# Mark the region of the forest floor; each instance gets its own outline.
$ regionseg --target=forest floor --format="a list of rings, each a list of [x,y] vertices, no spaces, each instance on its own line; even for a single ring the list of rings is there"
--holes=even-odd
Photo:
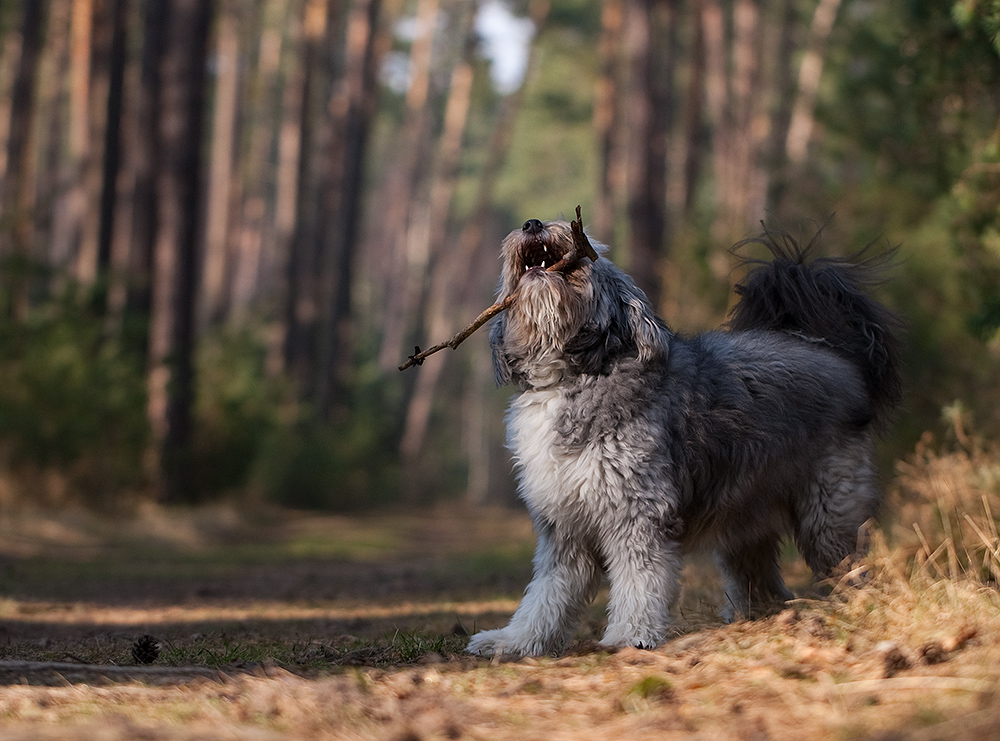
[[[704,563],[689,566],[675,636],[656,651],[601,652],[596,645],[604,617],[601,603],[594,606],[565,657],[492,662],[463,654],[468,631],[505,624],[529,578],[533,536],[522,512],[458,509],[343,517],[273,513],[249,523],[225,507],[191,512],[151,510],[115,523],[80,513],[54,517],[6,515],[0,523],[0,737],[7,739],[393,739],[763,739],[979,739],[1000,737],[1000,615],[994,590],[939,580],[916,584],[882,563],[868,586],[825,599],[802,599],[778,615],[724,626],[715,618],[718,580]],[[790,557],[786,571],[798,594],[809,590],[801,563]]]

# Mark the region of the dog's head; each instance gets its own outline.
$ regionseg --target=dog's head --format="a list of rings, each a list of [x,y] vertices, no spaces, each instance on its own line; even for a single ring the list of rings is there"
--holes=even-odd
[[[570,375],[609,373],[615,363],[630,357],[645,362],[666,356],[670,332],[655,315],[645,295],[628,276],[604,258],[593,262],[581,256],[559,272],[546,270],[574,250],[570,224],[564,221],[541,222],[533,219],[511,232],[501,244],[502,269],[500,293],[503,297],[518,289],[518,295],[512,306],[496,320],[490,335],[497,383],[517,383],[526,388],[550,387]],[[607,249],[602,245],[595,245],[599,253]]]

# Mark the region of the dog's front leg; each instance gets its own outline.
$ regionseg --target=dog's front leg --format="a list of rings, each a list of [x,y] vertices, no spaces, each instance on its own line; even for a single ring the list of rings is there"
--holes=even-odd
[[[650,523],[642,522],[618,531],[604,543],[604,552],[607,557],[607,571],[610,583],[608,614],[609,622],[601,643],[606,646],[619,648],[629,646],[652,649],[664,640],[670,621],[670,608],[677,595],[682,564],[680,544],[667,537]]]
[[[467,650],[471,653],[487,656],[536,656],[558,652],[564,648],[577,624],[583,609],[595,597],[600,575],[597,564],[590,552],[574,541],[556,536],[551,529],[539,527],[538,542],[534,559],[534,573],[523,598],[509,625],[504,628],[477,633],[470,641]]]

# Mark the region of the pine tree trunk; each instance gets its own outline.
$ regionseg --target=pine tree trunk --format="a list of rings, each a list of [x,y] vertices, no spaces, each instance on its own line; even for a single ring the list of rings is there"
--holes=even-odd
[[[689,66],[690,71],[684,108],[685,112],[684,132],[685,136],[682,205],[685,220],[689,220],[693,213],[707,140],[704,119],[705,112],[706,54],[704,29],[699,16],[699,9],[696,4],[691,12],[693,16],[691,48]]]
[[[236,157],[236,128],[239,99],[239,39],[237,34],[238,18],[233,2],[223,2],[220,8],[216,25],[215,68],[216,68],[208,180],[205,192],[206,202],[204,264],[199,325],[217,324],[227,311],[229,285],[227,278],[232,260],[229,251],[230,222],[232,210],[232,195]]]
[[[143,46],[139,82],[129,104],[126,160],[132,187],[129,230],[128,273],[125,301],[125,314],[147,318],[152,310],[154,257],[159,221],[156,179],[158,170],[160,139],[157,125],[163,86],[161,64],[166,48],[165,30],[169,17],[169,4],[160,0],[145,0],[143,11]],[[143,334],[135,342],[150,354],[149,327],[148,322]],[[157,467],[155,463],[150,465],[154,475]]]
[[[286,223],[293,211],[292,228],[289,238],[285,271],[283,353],[285,367],[304,394],[312,386],[315,354],[314,339],[319,311],[317,295],[315,253],[317,221],[314,175],[316,99],[323,80],[322,69],[323,40],[327,32],[328,0],[307,0],[303,10],[301,64],[297,78],[287,87],[286,120],[283,125],[281,154],[283,162],[279,176],[278,223]]]
[[[66,153],[59,166],[59,191],[54,208],[50,248],[60,267],[65,267],[80,281],[90,282],[92,275],[89,271],[81,276],[81,266],[88,261],[80,255],[85,229],[84,224],[88,211],[86,183],[91,137],[91,122],[89,111],[92,70],[91,66],[94,12],[93,0],[73,0],[71,14],[68,76],[69,82]]]
[[[36,79],[44,22],[44,2],[24,2],[20,30],[20,50],[11,96],[6,168],[0,200],[1,213],[7,225],[0,233],[0,259],[6,262],[4,268],[12,273],[12,295],[9,313],[16,318],[22,317],[27,309],[27,287],[25,274],[33,237],[32,221],[33,159],[32,125],[34,116]]]
[[[168,12],[162,68],[162,92],[158,118],[159,154],[156,180],[158,223],[156,235],[149,360],[148,407],[155,452],[158,499],[165,502],[191,501],[195,496],[190,475],[191,422],[194,390],[194,330],[199,218],[202,193],[201,170],[202,119],[204,112],[205,69],[212,4],[203,0],[172,0]]]
[[[355,0],[349,9],[346,31],[345,70],[342,95],[331,100],[331,110],[336,117],[341,105],[340,147],[332,147],[328,155],[325,203],[332,218],[324,219],[321,225],[319,250],[324,259],[320,273],[329,283],[329,297],[322,305],[315,400],[324,419],[341,418],[346,412],[346,395],[353,355],[352,294],[355,258],[359,240],[365,160],[371,123],[378,99],[379,25],[382,0]]]
[[[277,242],[276,213],[273,200],[269,198],[269,161],[276,137],[280,137],[280,126],[276,116],[280,101],[279,70],[284,47],[282,29],[279,24],[287,0],[269,0],[261,10],[257,63],[251,78],[248,95],[250,105],[260,112],[248,135],[247,153],[243,167],[244,197],[240,210],[236,253],[237,258],[232,280],[232,307],[237,319],[245,312],[253,299],[262,293],[277,288],[272,277],[277,267]]]
[[[101,187],[99,199],[97,245],[97,276],[103,287],[97,298],[99,308],[103,311],[107,308],[107,282],[110,278],[117,206],[117,188],[119,174],[121,170],[122,124],[124,97],[124,83],[127,60],[126,39],[126,23],[128,16],[129,0],[113,0],[110,13],[110,41],[108,65],[108,76],[102,163],[101,168]]]
[[[614,227],[614,215],[621,196],[622,185],[621,108],[621,45],[623,7],[622,0],[603,0],[601,19],[602,27],[598,51],[601,62],[600,73],[596,84],[594,111],[594,126],[598,144],[598,177],[592,226],[594,235],[601,241],[609,244],[613,243]]]
[[[793,107],[786,142],[786,154],[790,165],[794,168],[800,167],[806,158],[814,121],[814,111],[824,63],[825,50],[842,0],[819,0],[811,22],[809,41],[800,66],[796,97]]]
[[[448,337],[453,333],[454,313],[451,309],[460,276],[467,275],[473,255],[471,250],[445,250],[451,203],[454,196],[461,146],[469,110],[474,72],[472,55],[473,49],[472,24],[479,2],[473,2],[463,25],[463,34],[466,38],[461,58],[453,69],[446,108],[445,120],[440,142],[429,210],[429,244],[427,251],[434,267],[423,326],[430,337]],[[401,444],[401,450],[406,464],[413,464],[423,445],[430,413],[430,401],[434,395],[444,363],[440,362],[420,368],[407,412]]]
[[[673,69],[669,65],[670,48],[675,42],[672,22],[673,6],[661,0],[626,0],[624,21],[628,74],[625,108],[627,112],[626,124],[629,134],[628,173],[629,270],[655,307],[659,304],[662,285],[660,265],[666,237],[666,184],[667,149],[670,120]]]
[[[527,84],[538,61],[537,42],[549,10],[548,0],[535,0],[531,3],[529,11],[536,30],[523,81],[517,90],[507,96],[495,126],[486,161],[480,177],[474,204],[458,239],[458,247],[446,262],[431,293],[431,299],[437,303],[429,313],[436,326],[427,327],[428,337],[450,337],[456,317],[445,308],[450,304],[464,305],[460,283],[462,275],[466,275],[482,242],[486,214],[493,195],[497,177],[509,149],[512,131],[522,104]],[[414,466],[424,445],[439,379],[446,361],[443,354],[437,357],[434,363],[426,363],[417,368],[417,379],[408,403],[400,449],[406,465]]]
[[[394,369],[398,363],[406,334],[411,327],[407,320],[418,314],[421,301],[421,290],[428,266],[427,240],[418,238],[423,224],[416,224],[415,206],[427,180],[433,114],[428,99],[430,84],[432,53],[437,35],[439,8],[439,0],[419,0],[417,12],[417,24],[420,34],[412,44],[409,65],[411,81],[406,96],[406,114],[400,130],[399,145],[396,149],[398,166],[391,168],[380,200],[382,217],[374,227],[381,236],[376,242],[386,246],[375,264],[374,274],[384,276],[382,291],[385,297],[387,323],[384,330],[380,354],[380,365],[387,371]]]

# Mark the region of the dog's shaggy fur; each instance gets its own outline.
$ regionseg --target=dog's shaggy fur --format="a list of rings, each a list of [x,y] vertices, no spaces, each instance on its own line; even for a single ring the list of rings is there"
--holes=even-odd
[[[859,552],[859,534],[880,505],[872,438],[901,396],[893,315],[861,291],[877,269],[877,260],[857,263],[833,259],[813,259],[786,236],[767,233],[760,239],[776,258],[755,268],[737,289],[741,296],[726,330],[685,339],[668,329],[630,278],[607,259],[581,260],[562,273],[543,270],[571,250],[572,238],[568,223],[530,220],[503,240],[501,296],[519,288],[518,300],[493,324],[491,338],[497,382],[521,387],[508,412],[508,444],[517,468],[521,495],[530,510],[538,540],[532,579],[508,627],[476,633],[467,650],[480,655],[541,655],[563,650],[605,572],[611,585],[604,645],[654,647],[666,637],[685,552],[698,546],[713,549],[724,578],[728,617],[790,599],[778,562],[780,539],[790,533],[810,568],[822,578]]]

